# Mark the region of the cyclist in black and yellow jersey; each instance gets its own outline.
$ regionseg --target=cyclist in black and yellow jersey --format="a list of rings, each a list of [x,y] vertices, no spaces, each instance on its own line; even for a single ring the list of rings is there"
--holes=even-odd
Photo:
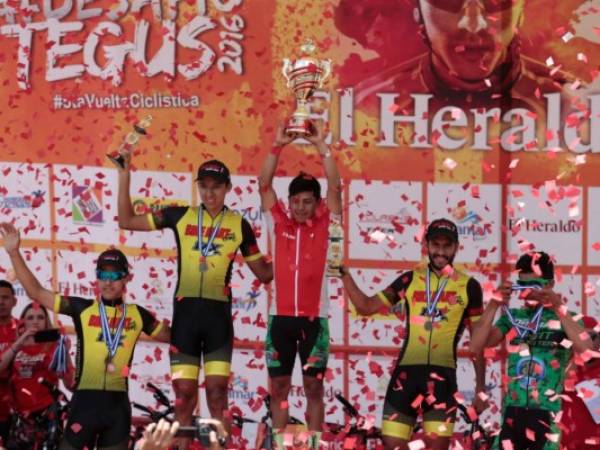
[[[272,264],[267,262],[258,249],[254,233],[249,223],[241,215],[225,207],[225,196],[232,188],[229,169],[222,162],[215,160],[205,162],[198,168],[197,185],[201,200],[200,207],[167,207],[154,213],[135,215],[129,193],[130,179],[129,162],[127,157],[125,166],[119,173],[119,191],[118,218],[120,227],[131,230],[146,231],[165,228],[172,229],[176,238],[178,250],[178,280],[174,303],[172,329],[171,371],[176,398],[175,413],[176,419],[183,425],[191,425],[192,415],[197,403],[198,393],[197,382],[202,358],[204,363],[207,402],[212,417],[223,421],[227,403],[227,390],[233,344],[233,324],[231,310],[230,282],[233,262],[239,248],[247,264],[261,282],[270,282],[273,276]],[[185,448],[187,444],[183,440],[179,446]]]
[[[458,232],[455,224],[447,219],[438,219],[430,223],[425,236],[425,245],[429,259],[428,266],[403,273],[389,286],[370,298],[360,290],[347,270],[342,268],[342,280],[351,300],[359,314],[370,315],[386,310],[393,306],[400,309],[401,315],[405,315],[407,334],[388,387],[384,404],[382,432],[386,449],[408,450],[408,443],[420,409],[423,414],[426,448],[433,450],[448,449],[452,437],[456,411],[456,349],[465,325],[471,327],[477,320],[482,312],[482,290],[480,284],[473,278],[453,268],[452,264],[458,249]],[[481,354],[475,358],[476,392],[483,391],[485,384],[485,365]],[[480,412],[485,407],[482,396],[476,395],[473,406]]]
[[[4,222],[0,227],[0,233],[18,279],[29,297],[47,308],[52,308],[55,312],[71,316],[77,337],[75,389],[71,400],[69,418],[60,448],[64,450],[90,448],[124,450],[128,448],[131,419],[131,409],[128,396],[128,374],[136,343],[142,332],[161,342],[170,342],[170,330],[168,325],[161,323],[146,309],[138,305],[124,301],[125,288],[131,277],[125,255],[117,249],[106,250],[98,256],[96,274],[100,296],[98,300],[61,295],[44,288],[27,266],[19,250],[20,242],[19,233],[13,225]]]

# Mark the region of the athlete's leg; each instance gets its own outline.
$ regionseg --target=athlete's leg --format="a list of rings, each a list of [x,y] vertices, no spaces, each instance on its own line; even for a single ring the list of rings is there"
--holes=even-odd
[[[329,333],[328,320],[325,318],[299,318],[302,325],[302,338],[298,344],[300,359],[302,364],[303,380],[307,402],[307,409],[306,413],[308,426],[309,430],[318,432],[322,431],[322,426],[324,418],[324,399],[323,378],[326,370],[329,352]]]
[[[426,445],[426,448],[432,450],[448,450],[450,445],[451,437],[445,437],[434,435],[435,436],[428,435],[430,436],[426,436],[424,440]]]
[[[324,419],[324,397],[323,378],[304,376],[303,381],[305,393],[307,400],[307,406],[306,413],[308,429],[311,431],[322,431],[322,426]]]
[[[225,376],[221,375],[207,375],[205,378],[205,383],[207,402],[208,407],[212,417],[221,421],[225,424],[227,429],[229,425],[224,422],[225,412],[228,406],[228,385],[229,375]]]
[[[270,394],[271,398],[270,403],[273,427],[274,429],[279,430],[285,428],[289,419],[288,397],[291,386],[291,376],[282,376],[270,377]]]
[[[196,379],[189,379],[182,378],[178,379],[173,379],[173,387],[176,398],[174,407],[175,415],[175,420],[179,422],[180,424],[186,426],[192,425],[192,418],[198,399],[198,384]],[[187,449],[190,443],[190,439],[184,438],[178,438],[178,449],[183,450]]]
[[[408,440],[394,437],[386,436],[382,438],[385,450],[409,450],[408,444]]]

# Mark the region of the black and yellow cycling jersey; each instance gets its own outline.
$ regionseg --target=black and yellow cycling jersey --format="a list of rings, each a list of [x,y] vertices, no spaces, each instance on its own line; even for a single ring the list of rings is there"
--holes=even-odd
[[[406,338],[398,359],[398,365],[433,365],[445,367],[456,368],[456,348],[467,321],[475,322],[481,316],[483,307],[481,285],[473,278],[456,270],[448,277],[438,277],[432,269],[430,273],[430,296],[434,297],[443,279],[447,278],[447,283],[439,298],[437,306],[431,316],[427,312],[426,288],[427,268],[403,273],[389,286],[376,295],[388,306],[398,305],[402,313],[406,313]]]
[[[128,391],[127,381],[128,369],[132,360],[136,343],[142,332],[154,338],[160,331],[163,325],[147,309],[135,304],[125,304],[120,300],[113,303],[105,302],[106,313],[111,333],[117,327],[123,313],[123,304],[126,312],[123,332],[114,358],[108,363],[108,348],[103,336],[102,331],[99,301],[74,297],[68,297],[57,294],[55,298],[54,311],[72,317],[77,337],[76,370],[76,390]]]
[[[190,297],[226,301],[231,300],[230,285],[232,266],[238,247],[246,261],[254,261],[262,257],[257,245],[255,236],[251,226],[242,216],[226,207],[214,218],[202,207],[202,223],[203,233],[201,246],[199,245],[198,232],[199,207],[169,207],[147,214],[148,221],[153,229],[171,228],[175,233],[178,251],[178,282],[175,296],[179,298]],[[205,268],[201,271],[202,259],[201,249],[205,256]],[[210,242],[216,227],[218,230]]]

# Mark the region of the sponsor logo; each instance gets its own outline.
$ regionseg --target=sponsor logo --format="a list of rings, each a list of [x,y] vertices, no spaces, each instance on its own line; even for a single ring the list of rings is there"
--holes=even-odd
[[[452,216],[457,222],[457,229],[459,236],[470,237],[475,241],[485,240],[492,231],[490,223],[485,224],[480,216],[472,210],[467,210],[464,206],[459,206],[452,211]]]
[[[98,315],[91,315],[88,321],[88,326],[97,328],[101,328],[101,317]],[[134,330],[136,327],[135,321],[130,317],[126,317],[125,320],[124,329],[129,330]],[[117,327],[120,321],[120,317],[115,317],[109,318],[109,326],[112,330]]]
[[[0,209],[27,209],[29,208],[34,209],[40,207],[45,201],[45,191],[38,190],[33,192],[29,195],[21,196],[8,196],[0,197]]]
[[[407,208],[403,207],[396,213],[383,213],[379,214],[372,211],[361,212],[358,217],[358,220],[364,233],[371,235],[374,233],[382,233],[388,235],[392,235],[396,233],[402,233],[406,225],[410,226],[419,224],[417,220],[411,217]]]
[[[95,295],[95,291],[91,286],[78,283],[60,281],[58,284],[58,292],[62,293],[62,295],[69,296],[76,296],[87,297]]]
[[[251,290],[246,292],[245,296],[241,297],[234,296],[232,299],[232,309],[237,310],[241,310],[247,312],[252,310],[257,307],[257,299],[260,295],[260,291],[256,290]]]
[[[77,224],[92,225],[100,225],[104,224],[103,211],[103,197],[102,188],[86,186],[82,186],[74,184],[72,188],[72,213],[73,223]]]
[[[582,221],[578,220],[561,220],[547,221],[547,222],[530,219],[520,218],[522,219],[509,219],[508,224],[509,230],[515,235],[516,233],[525,231],[530,232],[562,233],[579,233],[582,229]]]
[[[289,392],[290,397],[295,398],[306,398],[304,387],[296,385],[292,385],[290,389],[290,394]],[[324,389],[324,399],[327,401],[335,401],[335,390],[333,386],[330,386]]]
[[[527,356],[529,357],[522,358],[517,362],[516,369],[516,377],[519,378],[519,383],[523,389],[527,389],[530,383],[536,383],[545,378],[546,368],[544,361],[539,358],[532,356]]]
[[[229,389],[228,396],[230,400],[240,399],[245,400],[253,399],[257,394],[255,391],[248,391],[249,384],[247,379],[241,376],[234,376]]]

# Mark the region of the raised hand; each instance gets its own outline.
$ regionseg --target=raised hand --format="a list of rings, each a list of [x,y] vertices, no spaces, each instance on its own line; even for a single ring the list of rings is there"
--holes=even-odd
[[[276,132],[276,136],[273,145],[275,147],[282,147],[290,143],[299,137],[296,133],[289,134],[285,133],[284,126],[280,124],[277,128]]]
[[[20,234],[16,227],[12,223],[5,222],[0,224],[0,236],[3,240],[3,244],[6,251],[10,254],[18,251],[20,246]]]

